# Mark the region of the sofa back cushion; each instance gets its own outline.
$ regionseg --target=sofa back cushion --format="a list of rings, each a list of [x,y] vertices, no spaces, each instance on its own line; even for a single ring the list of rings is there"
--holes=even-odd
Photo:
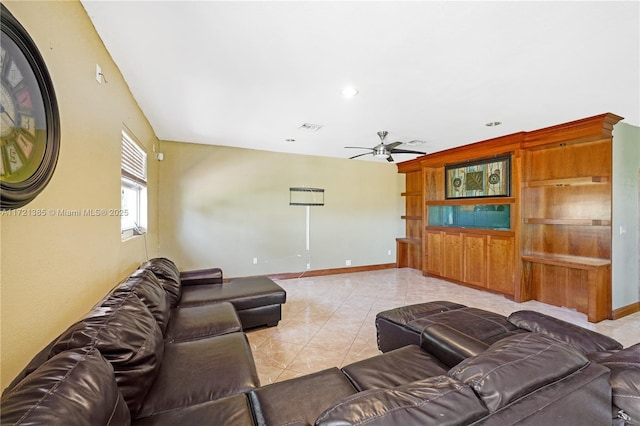
[[[315,422],[316,426],[357,425],[377,426],[400,425],[428,425],[449,426],[470,424],[488,414],[487,409],[468,386],[447,376],[437,376],[392,388],[368,390],[343,398],[321,414]]]
[[[105,301],[103,305],[93,308],[87,316],[72,326],[62,334],[51,349],[51,356],[73,348],[96,347],[113,367],[117,384],[133,416],[139,409],[156,375],[162,360],[164,351],[163,336],[157,323],[141,300],[132,292],[115,295]]]
[[[96,349],[81,348],[63,352],[51,358],[4,395],[1,402],[1,424],[77,425],[121,425],[130,423],[130,413],[116,383],[113,368]]]
[[[545,335],[536,333],[524,333],[507,337],[491,345],[485,352],[465,360],[450,370],[448,375],[471,386],[492,413],[493,412],[539,388],[561,379],[590,364],[585,356],[570,346]]]
[[[617,350],[622,349],[623,346],[615,340],[607,336],[538,312],[525,310],[512,313],[507,320],[519,328],[529,331],[545,334],[570,345],[585,354],[598,351]]]
[[[158,258],[154,258],[144,263],[140,267],[140,269],[145,269],[154,273],[169,296],[171,305],[171,307],[176,307],[181,297],[181,287],[180,274],[178,269],[174,262],[169,259],[160,257]]]
[[[114,290],[115,295],[121,292],[132,291],[142,301],[156,320],[163,334],[167,327],[170,316],[170,300],[168,295],[164,288],[159,282],[155,274],[148,270],[144,269],[139,269],[131,275]]]

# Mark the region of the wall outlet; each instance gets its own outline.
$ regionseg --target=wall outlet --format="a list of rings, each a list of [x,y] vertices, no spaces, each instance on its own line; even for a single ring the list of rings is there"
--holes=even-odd
[[[345,262],[346,266],[351,266],[351,260],[346,260]]]
[[[102,73],[101,68],[97,63],[96,66],[96,73],[95,77],[98,83],[101,84],[102,82]]]
[[[258,258],[256,257],[253,258],[253,263],[254,265],[258,263]]]
[[[310,263],[307,263],[306,265],[306,269],[309,270],[310,270],[310,266],[311,267]]]
[[[390,255],[392,254],[392,251],[389,249],[387,254]]]

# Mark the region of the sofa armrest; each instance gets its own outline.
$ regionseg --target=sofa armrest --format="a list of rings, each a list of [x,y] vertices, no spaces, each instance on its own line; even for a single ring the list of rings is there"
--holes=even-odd
[[[435,323],[425,327],[422,332],[420,345],[422,349],[433,355],[446,365],[452,367],[458,364],[465,359],[479,354],[485,351],[489,345],[455,329],[445,324]]]
[[[610,382],[612,390],[612,400],[613,404],[623,411],[629,418],[629,424],[640,424],[640,342],[634,345],[619,351],[606,359],[598,362],[611,370]]]
[[[535,311],[522,310],[512,313],[507,320],[517,327],[532,332],[542,333],[568,344],[585,354],[605,351],[622,349],[622,345],[614,339],[599,333]]]
[[[184,271],[180,272],[180,278],[182,286],[196,285],[219,284],[223,284],[223,271],[219,268],[211,268],[207,269],[195,270],[188,271]]]
[[[377,426],[400,425],[468,425],[488,415],[488,410],[475,394],[472,388],[452,378],[445,376],[436,376],[393,388],[371,389],[343,398],[322,413],[315,422],[315,426],[358,425]]]

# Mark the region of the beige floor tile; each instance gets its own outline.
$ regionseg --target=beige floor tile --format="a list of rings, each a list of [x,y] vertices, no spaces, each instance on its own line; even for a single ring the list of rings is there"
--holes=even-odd
[[[254,352],[254,358],[256,362],[266,366],[276,367],[284,370],[304,347],[305,345],[285,342],[275,339],[268,339],[261,344]]]
[[[284,369],[262,364],[256,359],[256,368],[261,386],[268,385],[266,384],[274,383],[284,370]]]
[[[315,348],[319,350],[325,350],[343,354],[343,355],[347,353],[356,337],[355,332],[354,334],[323,328],[308,342],[306,346]]]
[[[353,334],[357,334],[361,328],[364,320],[361,317],[360,319],[356,318],[349,319],[337,318],[332,317],[323,324],[322,329],[327,330],[332,330],[336,332],[340,332]]]

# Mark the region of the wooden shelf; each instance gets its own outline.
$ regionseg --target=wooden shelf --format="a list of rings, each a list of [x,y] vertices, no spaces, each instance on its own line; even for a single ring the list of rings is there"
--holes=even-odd
[[[426,205],[430,206],[433,205],[463,205],[486,204],[511,204],[515,203],[515,197],[492,197],[490,198],[466,198],[458,199],[436,200],[426,201]]]
[[[501,229],[477,228],[472,228],[440,226],[426,226],[425,229],[427,231],[441,231],[451,233],[469,234],[478,235],[490,235],[507,237],[511,237],[515,235],[515,233],[513,230]]]
[[[611,263],[610,259],[565,255],[543,254],[533,253],[522,256],[524,273],[530,279],[528,292],[535,299],[547,303],[575,308],[580,312],[586,313],[590,322],[597,322],[611,318]],[[565,268],[571,270],[580,270],[579,274],[554,270],[553,268]]]
[[[422,216],[410,216],[404,215],[400,217],[402,218],[400,219],[411,220],[422,220]]]
[[[420,196],[423,194],[420,192],[416,191],[414,192],[405,192],[401,193],[401,196]]]
[[[524,218],[524,224],[536,224],[559,225],[582,226],[611,226],[611,220],[593,219],[563,219],[541,218]]]
[[[590,185],[601,184],[605,184],[609,182],[609,176],[587,176],[585,177],[579,177],[558,179],[544,180],[532,181],[528,182],[524,182],[524,186],[529,188],[538,187],[556,187],[575,186]]]
[[[610,265],[611,261],[607,259],[577,256],[567,255],[539,254],[529,254],[521,256],[523,261],[571,268],[576,269],[590,270]]]

